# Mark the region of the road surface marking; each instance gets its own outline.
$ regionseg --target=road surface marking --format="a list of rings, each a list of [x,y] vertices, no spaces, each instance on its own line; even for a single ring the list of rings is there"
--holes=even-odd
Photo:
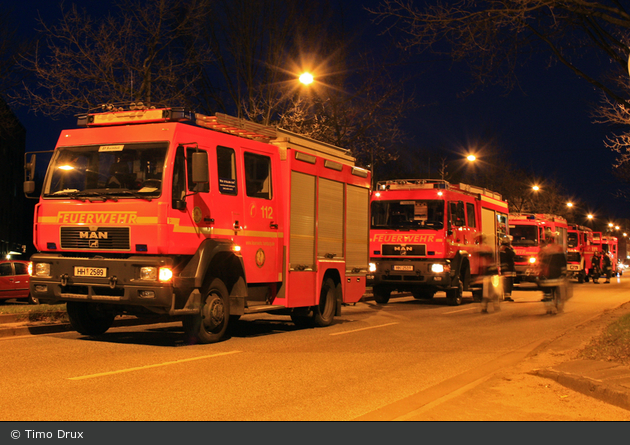
[[[467,308],[466,308],[458,310],[447,312],[443,313],[446,314],[450,314],[457,313],[465,311],[475,310],[479,310],[479,308],[477,307],[469,307]]]
[[[384,327],[392,325],[399,324],[398,322],[392,322],[394,323],[390,323],[382,325],[374,326],[363,328],[353,330],[345,331],[330,334],[328,334],[332,336],[337,335],[341,335],[361,331],[378,328]]]
[[[243,351],[228,351],[230,352],[219,353],[215,354],[184,359],[143,366],[107,372],[100,373],[89,375],[67,378],[70,380],[80,380],[93,378],[112,375],[159,367],[193,361],[211,358],[233,354],[240,353]]]

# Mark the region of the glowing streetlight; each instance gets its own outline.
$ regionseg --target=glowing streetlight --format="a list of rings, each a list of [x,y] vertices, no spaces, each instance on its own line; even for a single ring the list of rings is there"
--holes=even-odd
[[[540,187],[536,185],[535,184],[532,188],[533,191],[539,191],[540,189]]]
[[[471,162],[475,161],[476,160],[476,156],[472,154],[468,155],[466,159]]]
[[[591,220],[595,217],[591,214],[588,214],[587,217],[590,221]]]
[[[571,208],[573,207],[573,203],[572,202],[568,202],[566,205],[567,205],[567,207]]]
[[[304,73],[303,73],[299,76],[299,80],[302,84],[307,85],[313,83],[314,79],[313,75],[307,72]]]

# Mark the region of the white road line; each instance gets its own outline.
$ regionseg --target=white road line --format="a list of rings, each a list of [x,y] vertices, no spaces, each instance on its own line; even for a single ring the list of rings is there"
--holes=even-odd
[[[382,325],[374,326],[363,328],[353,330],[345,331],[329,334],[330,336],[341,335],[351,333],[378,328],[384,327],[392,325],[399,324],[398,322],[392,322],[394,323],[390,323]]]
[[[179,360],[166,362],[138,367],[123,369],[119,370],[88,375],[68,378],[70,380],[80,380],[93,378],[112,375],[159,367],[193,361],[211,358],[228,355],[240,353],[243,351],[228,351],[230,352],[219,353],[211,355],[202,356]]]
[[[469,307],[467,308],[466,308],[454,311],[446,312],[443,314],[452,314],[461,312],[465,311],[476,310],[480,309],[477,307]]]

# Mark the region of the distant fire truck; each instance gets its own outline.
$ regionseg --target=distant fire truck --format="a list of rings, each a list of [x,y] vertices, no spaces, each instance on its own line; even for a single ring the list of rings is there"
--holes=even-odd
[[[348,151],[281,129],[264,126],[223,115],[205,116],[177,108],[150,108],[132,105],[129,109],[116,108],[79,116],[79,129],[63,131],[52,156],[34,216],[34,243],[39,252],[32,257],[31,295],[45,302],[65,302],[72,326],[83,335],[98,335],[108,330],[117,314],[181,316],[185,332],[192,342],[211,343],[223,337],[230,319],[249,313],[275,311],[289,315],[296,324],[328,326],[344,304],[357,302],[364,295],[368,262],[370,172],[357,166]],[[34,193],[35,154],[27,154],[25,190]]]
[[[591,260],[595,251],[599,251],[600,247],[594,242],[594,237],[600,238],[600,232],[594,232],[588,227],[573,224],[569,226],[567,233],[567,268],[570,277],[575,278],[581,283],[588,281],[589,273],[591,266]]]
[[[461,304],[463,291],[473,290],[474,298],[480,298],[481,280],[489,269],[498,270],[498,249],[500,238],[507,235],[508,206],[499,194],[480,188],[464,184],[453,184],[440,180],[414,180],[379,181],[371,199],[370,266],[374,297],[377,302],[384,304],[388,302],[392,291],[409,291],[417,299],[430,299],[438,291],[445,291],[449,305]]]
[[[609,254],[611,260],[611,264],[613,269],[613,275],[616,275],[618,271],[618,238],[613,236],[606,235],[601,237],[601,244],[602,254]]]
[[[541,246],[544,241],[554,237],[556,243],[563,247],[565,253],[567,248],[567,238],[568,226],[567,222],[563,217],[547,214],[517,214],[509,214],[509,230],[512,237],[512,243],[516,254],[515,259],[515,266],[516,272],[515,283],[531,281],[532,282],[536,281],[537,275],[537,264],[538,256]]]

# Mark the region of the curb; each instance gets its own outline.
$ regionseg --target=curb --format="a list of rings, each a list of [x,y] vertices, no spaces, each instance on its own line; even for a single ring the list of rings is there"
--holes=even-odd
[[[630,395],[627,390],[620,386],[612,384],[608,384],[596,379],[556,370],[551,368],[545,369],[538,369],[530,371],[529,374],[551,379],[564,386],[575,391],[602,401],[625,409],[630,411]]]
[[[66,319],[55,322],[39,322],[26,321],[10,323],[0,323],[0,338],[5,337],[9,337],[31,335],[38,335],[74,331],[74,329]],[[133,316],[122,316],[121,318],[117,318],[111,327],[135,326],[161,323],[174,320],[171,319],[167,320],[162,318],[151,319],[149,320],[137,318]]]

